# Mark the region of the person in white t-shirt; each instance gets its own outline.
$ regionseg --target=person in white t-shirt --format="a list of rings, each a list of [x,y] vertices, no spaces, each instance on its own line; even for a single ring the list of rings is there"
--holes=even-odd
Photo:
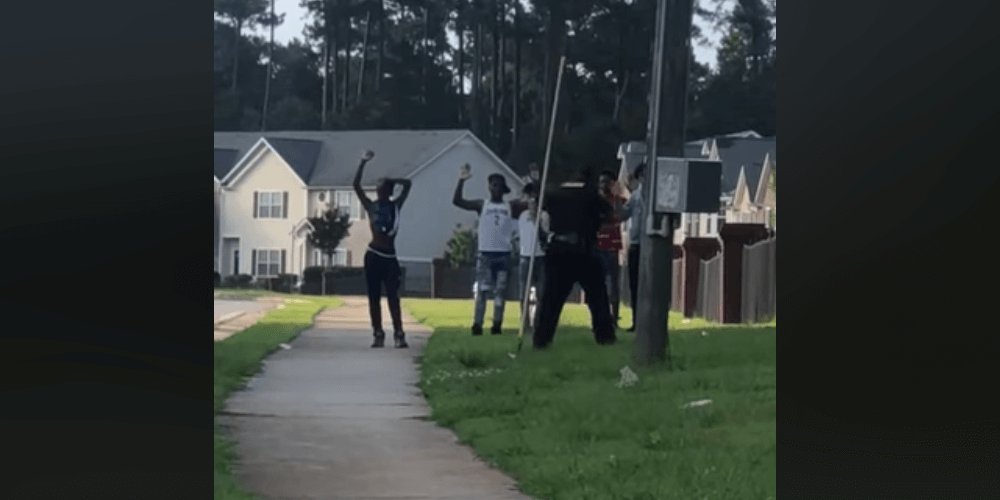
[[[519,200],[509,202],[504,200],[503,196],[511,191],[504,176],[500,174],[491,174],[488,178],[489,199],[465,200],[462,195],[464,184],[471,176],[471,168],[469,164],[465,164],[460,171],[460,175],[453,199],[453,204],[460,208],[476,212],[479,216],[478,251],[476,270],[477,290],[472,335],[482,335],[482,324],[484,320],[486,307],[486,296],[492,292],[494,300],[494,318],[491,333],[501,334],[505,300],[505,294],[509,272],[511,251],[511,237],[517,219],[527,208],[527,203]]]
[[[542,292],[545,261],[545,253],[539,241],[545,241],[544,236],[536,239],[535,234],[544,234],[548,228],[548,217],[546,212],[541,213],[541,223],[536,227],[535,219],[537,207],[538,195],[537,185],[530,183],[525,186],[523,192],[527,198],[528,208],[519,215],[517,228],[520,250],[519,275],[519,284],[520,298],[523,305],[525,296],[529,294],[531,286],[535,287],[535,297],[540,297]],[[531,283],[527,282],[531,256],[533,249],[535,256],[532,272]]]

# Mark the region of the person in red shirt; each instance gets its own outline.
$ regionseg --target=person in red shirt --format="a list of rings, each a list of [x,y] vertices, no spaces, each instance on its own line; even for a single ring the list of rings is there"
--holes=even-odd
[[[620,298],[619,287],[619,276],[620,272],[619,259],[619,253],[623,247],[622,241],[621,224],[617,214],[618,210],[626,201],[621,194],[621,189],[615,179],[615,175],[609,170],[603,170],[599,177],[599,193],[614,209],[611,221],[603,224],[598,233],[597,252],[601,261],[611,307],[611,314],[616,330],[618,327]]]

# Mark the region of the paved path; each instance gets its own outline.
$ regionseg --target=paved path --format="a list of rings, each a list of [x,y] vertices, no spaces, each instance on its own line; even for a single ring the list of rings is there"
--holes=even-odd
[[[235,300],[221,300],[215,299],[215,317],[214,340],[219,341],[223,340],[250,327],[277,305],[283,302],[283,297],[263,297],[256,300],[239,301]]]
[[[404,313],[404,324],[410,348],[394,349],[389,338],[385,349],[370,349],[371,333],[366,299],[345,297],[345,306],[319,314],[314,327],[300,335],[287,350],[279,350],[266,360],[261,373],[228,400],[225,414],[219,420],[236,442],[236,452],[240,459],[233,465],[244,486],[265,498],[288,500],[414,500],[418,499],[467,500],[531,500],[519,493],[511,479],[476,458],[469,448],[459,445],[453,433],[426,420],[430,412],[417,386],[418,375],[415,357],[421,352],[431,331]],[[390,317],[383,301],[383,317],[388,335],[392,335]]]
[[[255,312],[263,309],[264,305],[256,300],[221,300],[217,298],[214,301],[214,308],[215,322],[218,323],[223,318],[234,313],[245,312]]]

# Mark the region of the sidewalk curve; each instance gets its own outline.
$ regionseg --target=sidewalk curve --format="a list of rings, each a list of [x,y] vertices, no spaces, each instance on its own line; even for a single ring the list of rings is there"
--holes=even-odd
[[[514,481],[476,457],[470,449],[459,444],[452,432],[426,420],[430,412],[417,386],[418,372],[416,360],[432,331],[404,313],[404,326],[410,347],[405,349],[392,348],[390,316],[383,300],[383,320],[387,336],[387,347],[373,350],[367,299],[344,296],[345,305],[319,314],[313,328],[302,333],[287,350],[280,350],[267,358],[260,373],[230,398],[219,420],[235,442],[238,459],[233,468],[246,488],[267,499],[298,500],[408,500],[425,499],[458,500],[531,500],[517,491]]]

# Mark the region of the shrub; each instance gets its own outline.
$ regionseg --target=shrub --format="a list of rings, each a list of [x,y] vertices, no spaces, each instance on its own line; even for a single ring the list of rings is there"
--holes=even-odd
[[[314,266],[304,269],[303,274],[303,283],[301,289],[301,293],[315,295],[319,295],[322,286],[323,274],[326,274],[326,294],[334,293],[334,281],[340,279],[363,276],[365,270],[360,267],[341,267],[337,266],[329,268],[325,268],[320,266]]]
[[[278,276],[270,278],[259,278],[255,283],[256,288],[273,291],[287,293],[292,293],[294,286],[298,280],[298,276],[294,274],[282,274]]]
[[[223,281],[223,286],[226,288],[235,288],[239,289],[244,288],[250,288],[250,285],[253,280],[252,276],[244,274],[240,274],[238,275],[228,275]]]
[[[478,239],[476,233],[473,229],[462,229],[461,225],[457,225],[452,237],[447,243],[444,258],[448,261],[452,268],[457,268],[463,265],[473,264],[476,258],[478,246]]]

